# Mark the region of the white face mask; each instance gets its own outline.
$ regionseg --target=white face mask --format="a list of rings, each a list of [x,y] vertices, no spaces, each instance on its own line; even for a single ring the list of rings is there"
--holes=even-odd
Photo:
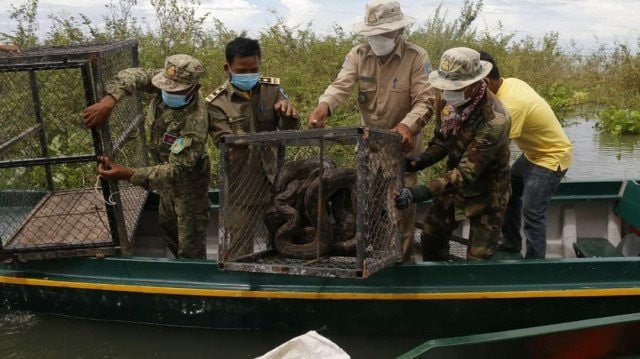
[[[465,97],[465,91],[461,91],[443,90],[442,95],[443,99],[449,104],[455,107],[459,107],[465,104],[470,100]]]
[[[373,52],[378,56],[384,56],[390,54],[396,46],[395,38],[389,38],[384,36],[378,35],[367,36],[367,40]]]

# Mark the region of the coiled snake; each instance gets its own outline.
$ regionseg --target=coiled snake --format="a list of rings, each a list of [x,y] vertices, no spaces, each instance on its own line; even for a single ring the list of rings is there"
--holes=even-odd
[[[282,167],[276,178],[273,189],[273,204],[266,212],[264,221],[274,248],[280,254],[286,257],[305,259],[313,259],[330,254],[341,255],[353,255],[355,251],[356,220],[355,211],[355,194],[353,188],[356,181],[356,173],[354,169],[337,168],[335,162],[329,159],[323,160],[323,175],[320,179],[319,158],[313,157],[308,159],[289,162]],[[319,199],[319,191],[320,181],[322,181],[322,198]],[[318,200],[323,211],[319,214]],[[320,230],[316,230],[319,222]]]

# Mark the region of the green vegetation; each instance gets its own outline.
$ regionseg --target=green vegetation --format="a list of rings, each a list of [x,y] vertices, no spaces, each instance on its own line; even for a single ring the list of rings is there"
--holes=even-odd
[[[607,109],[598,113],[598,121],[595,126],[598,130],[617,135],[624,134],[640,134],[640,111],[636,110]]]
[[[640,109],[640,54],[622,43],[602,44],[595,52],[585,53],[576,46],[560,47],[558,33],[551,32],[540,38],[517,39],[516,35],[501,28],[494,30],[476,28],[474,24],[484,5],[482,0],[465,0],[457,17],[453,19],[439,8],[430,14],[427,21],[406,35],[409,40],[427,49],[435,68],[443,51],[451,47],[462,46],[485,50],[495,56],[504,77],[517,77],[529,83],[546,98],[562,120],[577,112],[585,117],[607,106],[615,110],[600,112],[600,128],[606,131],[622,133],[638,131],[638,112],[625,109]],[[139,41],[140,60],[143,67],[160,67],[168,54],[189,53],[202,60],[208,70],[203,85],[205,96],[225,80],[222,68],[224,61],[224,46],[230,40],[245,33],[231,30],[214,18],[215,14],[197,15],[196,10],[200,4],[199,0],[150,0],[156,18],[141,21],[132,15],[132,10],[139,0],[114,0],[106,7],[102,22],[98,25],[82,14],[48,14],[53,24],[44,37],[40,37],[36,16],[38,9],[38,0],[25,0],[21,5],[13,5],[10,15],[16,26],[7,32],[0,32],[0,41],[13,43],[23,47],[87,43],[133,38]],[[274,11],[274,23],[262,30],[258,37],[263,48],[262,74],[280,77],[292,101],[297,107],[303,118],[315,107],[318,97],[339,71],[344,57],[350,48],[363,40],[337,25],[332,35],[320,36],[313,31],[310,24],[291,27]],[[329,126],[355,126],[360,121],[354,96],[347,104],[334,113]],[[53,152],[63,151],[67,140],[61,139],[51,144]],[[82,101],[82,96],[69,91],[65,103]],[[75,104],[72,122],[76,122],[80,109]],[[432,128],[431,122],[425,131],[425,137],[430,139]],[[209,152],[217,160],[217,151],[212,145]],[[0,110],[0,117],[17,109]],[[21,97],[18,92],[8,96]]]

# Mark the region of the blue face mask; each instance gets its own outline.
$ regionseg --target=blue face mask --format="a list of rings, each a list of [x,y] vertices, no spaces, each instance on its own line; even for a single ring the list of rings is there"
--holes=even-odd
[[[238,74],[232,73],[231,80],[231,84],[243,91],[248,91],[252,89],[259,81],[260,73]]]
[[[164,90],[162,90],[162,97],[163,101],[168,107],[177,108],[182,107],[188,104],[188,102],[185,95],[172,94],[167,92]]]

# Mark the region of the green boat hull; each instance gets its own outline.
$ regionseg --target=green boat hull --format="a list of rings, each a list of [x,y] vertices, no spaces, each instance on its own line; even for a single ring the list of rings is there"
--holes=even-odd
[[[242,330],[275,330],[295,333],[308,330],[320,330],[338,333],[405,333],[426,338],[448,337],[507,330],[608,316],[640,312],[640,257],[573,258],[534,260],[527,261],[497,254],[491,262],[425,262],[393,265],[365,279],[322,277],[222,270],[213,260],[180,260],[152,257],[65,258],[0,264],[0,310],[48,313],[81,318],[179,326]],[[553,235],[571,233],[567,224],[575,224],[573,232],[595,233],[599,227],[620,237],[622,233],[610,229],[625,228],[613,213],[616,206],[621,217],[637,228],[640,224],[637,214],[640,195],[640,186],[636,183],[627,186],[622,197],[622,180],[593,183],[564,183],[555,197],[550,222],[564,223],[547,232]],[[155,218],[154,197],[147,204],[147,218]],[[160,243],[157,233],[149,237]],[[150,221],[150,227],[157,227],[157,221]],[[569,210],[572,215],[558,215]]]
[[[0,268],[0,309],[47,313],[93,319],[221,329],[299,331],[312,329],[340,333],[409,333],[430,338],[504,330],[636,312],[640,312],[640,261],[636,258],[607,258],[587,261],[581,260],[504,261],[500,262],[396,265],[366,280],[310,277],[222,271],[212,262],[125,258],[92,259],[86,258],[22,263]]]

